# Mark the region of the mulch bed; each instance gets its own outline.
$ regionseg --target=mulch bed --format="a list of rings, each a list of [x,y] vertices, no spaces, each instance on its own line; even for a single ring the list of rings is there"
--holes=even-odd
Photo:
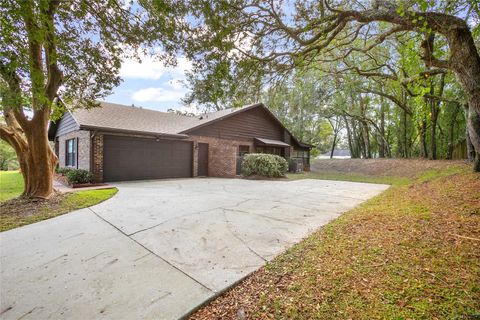
[[[21,198],[23,197],[16,198],[0,203],[0,216],[8,216],[10,217],[15,216],[19,218],[23,218],[37,214],[39,210],[46,211],[44,210],[53,211],[58,209],[62,201],[66,195],[59,192],[55,192],[55,194],[49,199],[40,199]]]
[[[74,184],[70,184],[64,175],[56,173],[55,176],[55,180],[68,187],[73,188],[84,188],[88,187],[105,186],[108,184],[104,183],[90,183]]]
[[[290,180],[286,177],[269,177],[258,175],[252,175],[250,176],[241,176],[242,179],[251,180],[260,180],[277,181],[288,181]]]

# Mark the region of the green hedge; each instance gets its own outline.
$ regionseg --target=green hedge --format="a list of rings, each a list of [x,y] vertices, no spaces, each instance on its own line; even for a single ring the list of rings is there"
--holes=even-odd
[[[78,184],[89,183],[93,182],[94,177],[92,173],[86,170],[78,169],[68,169],[64,174],[67,180],[70,184]]]
[[[268,177],[284,177],[288,169],[288,162],[282,157],[277,155],[267,154],[256,154],[254,153],[245,155],[241,165],[242,175],[246,176],[257,175]]]

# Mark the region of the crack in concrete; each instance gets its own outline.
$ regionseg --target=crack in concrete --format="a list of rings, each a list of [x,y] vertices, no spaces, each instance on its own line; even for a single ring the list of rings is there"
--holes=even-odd
[[[44,307],[36,307],[38,306],[35,307],[29,311],[25,313],[21,316],[16,320],[20,320],[33,313],[33,311],[37,310],[35,309],[40,309]]]
[[[147,231],[154,228],[171,221],[193,215],[206,213],[217,210],[222,210],[225,208],[234,208],[246,202],[253,200],[260,200],[258,199],[245,199],[247,200],[243,200],[232,206],[225,207],[223,206],[216,207],[211,209],[205,210],[189,213],[175,217],[170,218],[156,224],[152,226],[130,233],[129,234],[125,233],[129,237],[145,231]],[[102,219],[106,219],[104,218],[102,217]]]
[[[209,212],[213,210],[215,210],[218,208],[214,208],[212,209],[201,211],[190,213],[185,214],[167,219],[160,222],[159,223],[149,227],[127,234],[128,236],[132,236],[142,232],[147,231],[174,220],[183,218],[189,216],[197,214],[200,214]]]
[[[294,207],[299,208],[312,212],[312,213],[319,212],[319,209],[305,206],[299,204],[295,204]],[[281,203],[279,204],[293,206],[291,203],[282,201],[283,200],[269,200],[272,202]],[[339,213],[343,212],[349,208],[345,209],[344,208],[338,205],[335,206],[341,209],[339,212]]]
[[[166,292],[166,293],[157,298],[152,300],[150,304],[151,305],[152,305],[165,298],[172,294],[172,292]]]
[[[107,253],[107,251],[102,251],[104,252],[101,252],[91,257],[84,260],[83,260],[84,262],[89,261],[96,258],[97,257],[103,254]]]
[[[227,210],[233,212],[249,214],[254,215],[261,217],[262,217],[276,221],[291,224],[302,226],[306,226],[306,225],[301,223],[287,220],[279,218],[273,217],[258,213],[244,211],[240,210],[230,209],[227,208],[223,210]]]
[[[226,225],[227,229],[232,235],[234,237],[242,243],[247,247],[247,249],[260,258],[264,261],[267,262],[267,260],[262,256],[254,250],[239,236],[230,228],[230,222],[227,217],[226,213],[226,209],[223,209],[222,211],[225,218]]]
[[[61,259],[68,256],[68,254],[64,254],[62,255],[57,257],[53,259],[48,261],[45,263],[40,265],[39,267],[43,267],[51,263]]]
[[[88,209],[96,216],[101,220],[108,224],[135,243],[163,261],[176,270],[177,270],[198,284],[204,288],[211,292],[215,292],[214,290],[210,288],[182,270],[172,264],[167,260],[162,257],[139,242],[129,236],[120,229],[98,214],[93,210],[92,210],[90,206]]]
[[[319,191],[307,191],[309,192],[305,192],[301,195],[313,194],[317,194],[316,195],[320,194],[324,195],[328,197],[333,197],[340,198],[357,200],[364,201],[367,199],[371,198],[372,197],[367,197],[366,199],[348,196],[333,194],[329,194],[323,193]],[[282,199],[284,200],[288,200],[297,199],[298,196],[293,196],[295,197],[286,197]]]

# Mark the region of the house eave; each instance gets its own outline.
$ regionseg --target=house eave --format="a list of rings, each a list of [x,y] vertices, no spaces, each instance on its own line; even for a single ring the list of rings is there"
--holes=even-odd
[[[96,126],[84,125],[80,125],[80,130],[100,131],[107,132],[117,133],[134,134],[149,136],[159,138],[185,139],[189,139],[189,135],[185,134],[178,134],[166,133],[147,131],[132,130],[116,128]]]

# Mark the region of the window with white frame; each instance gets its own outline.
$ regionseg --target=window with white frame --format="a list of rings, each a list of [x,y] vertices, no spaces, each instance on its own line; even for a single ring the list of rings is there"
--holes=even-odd
[[[67,166],[74,167],[76,166],[77,154],[77,140],[75,137],[74,139],[70,139],[66,140],[66,152],[65,165]]]

